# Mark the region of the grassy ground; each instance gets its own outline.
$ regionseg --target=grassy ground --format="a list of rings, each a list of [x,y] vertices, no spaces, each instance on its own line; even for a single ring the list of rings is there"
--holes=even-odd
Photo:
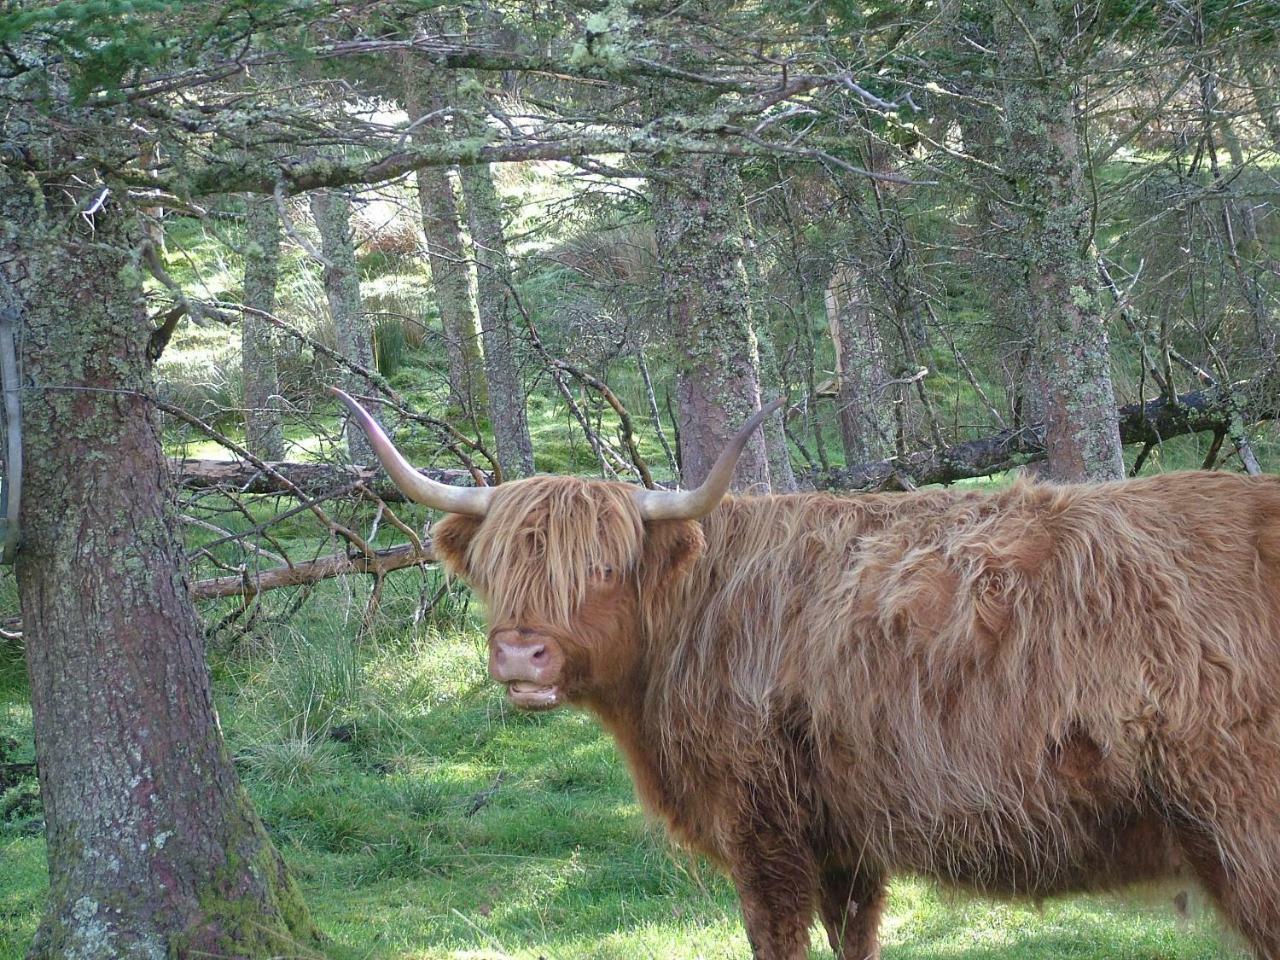
[[[434,624],[403,628],[418,591],[418,574],[402,575],[388,596],[385,620],[402,625],[355,642],[360,584],[332,584],[269,642],[250,636],[214,661],[223,727],[256,804],[298,878],[337,958],[685,958],[742,958],[749,954],[732,891],[712,870],[673,850],[640,813],[614,746],[587,716],[570,712],[533,716],[512,713],[484,675],[483,637],[456,605]],[[1034,958],[1196,960],[1237,955],[1220,941],[1211,918],[1202,914],[1180,928],[1164,894],[1138,902],[1096,897],[1036,906],[968,900],[912,879],[895,884],[886,929],[888,960]],[[0,794],[0,960],[19,958],[36,925],[46,882],[38,808],[20,803],[21,784]],[[0,648],[0,731],[13,760],[30,759],[30,722],[20,657],[12,646]],[[826,956],[816,929],[813,956]]]

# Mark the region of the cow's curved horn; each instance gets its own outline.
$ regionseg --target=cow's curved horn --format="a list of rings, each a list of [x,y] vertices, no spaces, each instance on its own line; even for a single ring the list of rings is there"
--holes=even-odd
[[[484,517],[496,488],[475,488],[457,487],[437,482],[422,475],[404,458],[371,415],[349,395],[333,386],[328,390],[345,403],[354,418],[367,435],[373,450],[394,483],[409,499],[442,511]]]
[[[636,501],[643,518],[649,520],[695,519],[705,515],[715,508],[729,489],[737,461],[754,432],[764,420],[785,403],[784,397],[769,403],[751,417],[727,444],[701,485],[691,491],[667,491],[641,490],[636,492]]]

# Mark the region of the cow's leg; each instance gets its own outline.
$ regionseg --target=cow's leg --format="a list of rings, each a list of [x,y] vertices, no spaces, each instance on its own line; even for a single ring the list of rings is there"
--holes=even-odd
[[[837,960],[880,960],[878,929],[886,897],[886,888],[883,878],[875,872],[863,870],[856,871],[841,867],[829,867],[822,872],[820,879],[820,913],[833,951]]]
[[[1210,821],[1180,829],[1183,850],[1204,887],[1226,917],[1246,939],[1259,960],[1280,960],[1280,812],[1273,811],[1262,817],[1240,817],[1238,811],[1219,807]]]
[[[731,873],[739,895],[745,928],[755,960],[804,960],[808,955],[809,929],[814,913],[817,872],[810,853],[801,844],[792,842],[786,837],[757,827],[750,841],[741,845],[731,867]]]
[[[1183,851],[1201,881],[1226,917],[1246,939],[1260,960],[1280,960],[1280,807],[1275,780],[1276,760],[1273,730],[1260,737],[1245,727],[1230,744],[1219,750],[1198,750],[1179,772],[1184,814],[1173,825]]]

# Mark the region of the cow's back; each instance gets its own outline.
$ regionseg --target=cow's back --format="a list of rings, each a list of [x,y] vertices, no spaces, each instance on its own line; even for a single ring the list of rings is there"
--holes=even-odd
[[[1245,732],[1273,740],[1280,672],[1280,481],[1192,472],[1113,484],[1061,487],[1024,483],[994,494],[948,491],[855,498],[799,497],[733,501],[706,522],[709,555],[692,585],[703,617],[689,629],[668,675],[667,708],[713,710],[715,735],[697,748],[773,769],[803,785],[804,800],[834,842],[861,849],[861,856],[997,889],[1078,886],[1076,875],[1101,876],[1096,860],[1106,845],[1128,844],[1154,866],[1166,853],[1149,811],[1189,802]]]

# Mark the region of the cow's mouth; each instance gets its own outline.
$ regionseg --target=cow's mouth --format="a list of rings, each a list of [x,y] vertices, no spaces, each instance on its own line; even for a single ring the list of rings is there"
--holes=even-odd
[[[524,710],[544,710],[554,708],[561,703],[560,691],[555,685],[541,685],[528,681],[516,681],[507,684],[507,692],[508,698],[513,705]]]

